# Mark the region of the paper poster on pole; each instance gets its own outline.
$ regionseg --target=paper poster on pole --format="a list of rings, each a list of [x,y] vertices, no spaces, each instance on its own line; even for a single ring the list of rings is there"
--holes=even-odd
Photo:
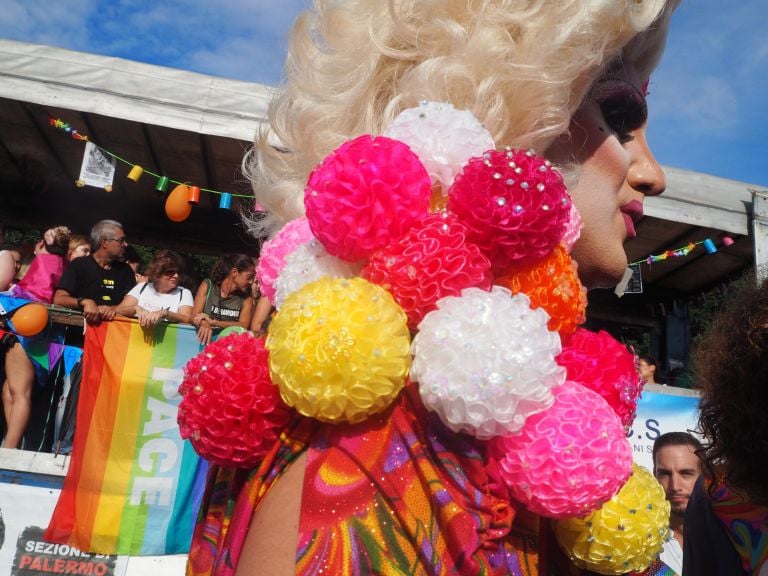
[[[87,142],[85,148],[79,179],[83,184],[91,186],[103,188],[112,186],[114,178],[116,166],[116,162],[115,158],[105,153],[97,146],[90,142]]]

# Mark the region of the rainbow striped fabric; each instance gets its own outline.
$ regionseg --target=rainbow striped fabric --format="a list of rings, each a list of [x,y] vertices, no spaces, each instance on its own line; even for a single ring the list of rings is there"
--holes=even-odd
[[[146,331],[133,321],[116,321],[88,327],[84,351],[84,362],[74,444],[69,468],[59,500],[46,534],[46,539],[72,545],[84,551],[105,554],[152,555],[182,553],[188,551],[196,513],[202,496],[207,465],[194,452],[190,444],[181,439],[176,419],[180,397],[177,390],[182,378],[182,368],[200,349],[193,328],[169,324]]]

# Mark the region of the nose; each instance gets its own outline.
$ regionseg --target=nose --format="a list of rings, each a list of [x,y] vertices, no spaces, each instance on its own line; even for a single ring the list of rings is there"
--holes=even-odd
[[[630,164],[627,175],[627,183],[635,190],[647,196],[656,196],[662,194],[666,188],[666,177],[662,168],[656,160],[647,142],[645,126],[632,133],[633,139],[625,144],[630,158]]]
[[[670,482],[669,484],[670,488],[670,492],[675,493],[679,491],[682,487],[681,479],[679,475],[673,473],[670,477]]]

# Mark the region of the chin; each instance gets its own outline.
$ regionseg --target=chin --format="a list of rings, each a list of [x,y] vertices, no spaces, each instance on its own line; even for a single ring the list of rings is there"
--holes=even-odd
[[[628,261],[623,250],[616,254],[610,254],[604,249],[598,252],[579,250],[578,242],[573,250],[572,256],[578,264],[578,274],[581,282],[587,290],[599,288],[614,288],[622,279],[626,269]]]

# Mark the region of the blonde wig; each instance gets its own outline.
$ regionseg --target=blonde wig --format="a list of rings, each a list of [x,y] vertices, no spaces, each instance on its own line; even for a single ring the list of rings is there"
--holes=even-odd
[[[244,169],[251,179],[257,200],[271,214],[265,218],[246,220],[256,236],[275,231],[284,223],[303,214],[303,191],[309,172],[343,141],[362,134],[381,134],[399,112],[424,100],[451,102],[457,108],[470,110],[488,128],[498,146],[528,147],[544,152],[555,137],[567,132],[571,116],[581,104],[595,80],[621,57],[631,60],[636,69],[647,78],[662,52],[670,12],[677,0],[439,0],[315,0],[314,10],[301,15],[294,26],[286,62],[287,80],[269,108],[269,126],[257,136],[255,146],[244,162]]]

